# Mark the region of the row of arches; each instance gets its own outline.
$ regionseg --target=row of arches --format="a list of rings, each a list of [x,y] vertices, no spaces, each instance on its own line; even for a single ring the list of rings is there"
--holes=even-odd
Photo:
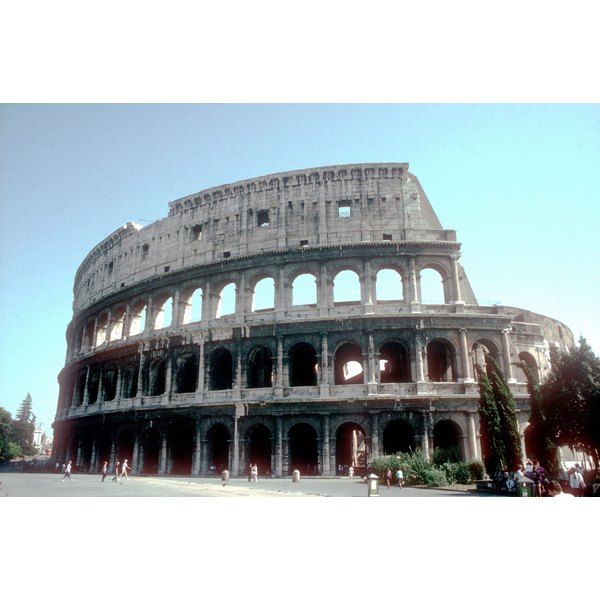
[[[313,307],[330,304],[329,295],[332,305],[350,303],[376,303],[418,301],[428,304],[443,304],[448,302],[447,273],[440,267],[425,267],[418,274],[415,281],[418,289],[412,292],[409,280],[399,266],[384,266],[375,273],[373,286],[365,284],[368,279],[363,273],[351,268],[343,268],[332,277],[331,291],[326,293],[322,290],[321,277],[311,272],[301,272],[295,275],[289,283],[280,283],[275,277],[262,274],[255,277],[249,288],[251,299],[249,306],[245,306],[246,286],[227,279],[210,288],[208,284],[188,287],[174,292],[164,291],[152,295],[150,299],[140,299],[103,311],[83,325],[70,345],[70,352],[84,352],[111,342],[152,331],[214,319],[220,319],[231,315],[272,311],[279,307],[286,309],[296,307]]]
[[[269,346],[256,344],[250,348],[238,365],[236,349],[221,345],[208,352],[201,362],[199,347],[192,347],[183,351],[161,354],[135,362],[130,360],[118,365],[114,364],[98,365],[86,368],[71,384],[71,405],[76,406],[139,396],[158,396],[168,393],[182,394],[194,393],[200,388],[209,391],[229,390],[237,385],[247,389],[275,387],[278,365],[277,350]],[[344,342],[333,351],[331,367],[324,371],[322,358],[311,343],[303,341],[292,345],[281,361],[280,385],[292,387],[315,386],[320,384],[347,385],[375,382],[379,384],[410,383],[416,381],[415,354],[416,350],[403,341],[386,341],[371,357],[358,342]],[[462,376],[457,357],[457,350],[449,339],[437,338],[425,345],[423,376],[430,382],[455,382]],[[486,356],[490,356],[499,362],[499,349],[489,340],[479,340],[472,345],[470,355],[473,362],[472,372],[477,380],[477,366],[485,367]],[[539,382],[536,359],[530,354],[522,351],[518,358],[528,365]]]
[[[160,475],[220,474],[223,469],[231,469],[233,465],[232,429],[224,423],[215,423],[199,438],[194,419],[178,419],[167,430],[155,424],[147,427],[137,436],[132,429],[125,427],[114,438],[109,430],[103,429],[96,433],[77,432],[73,435],[64,451],[65,460],[74,460],[78,469],[95,472],[106,459],[111,464],[127,459],[137,474]],[[312,423],[298,422],[290,427],[283,438],[283,449],[278,449],[275,433],[265,423],[257,423],[249,427],[241,441],[242,455],[239,470],[244,472],[249,464],[257,464],[260,476],[277,475],[276,458],[278,452],[285,456],[285,475],[298,468],[304,475],[321,475],[323,470],[323,441]],[[346,420],[333,432],[330,444],[335,449],[330,458],[336,474],[345,474],[349,465],[359,470],[366,468],[368,458],[367,433],[360,423]],[[400,418],[389,421],[382,432],[381,450],[385,454],[411,451],[419,446],[418,433],[408,420]],[[457,448],[463,455],[462,431],[459,425],[451,419],[444,419],[435,424],[432,430],[433,448]],[[196,449],[200,447],[200,457]]]

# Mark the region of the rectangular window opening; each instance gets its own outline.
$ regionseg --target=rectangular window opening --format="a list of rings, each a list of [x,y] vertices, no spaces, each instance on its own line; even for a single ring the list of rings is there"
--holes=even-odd
[[[266,227],[270,225],[269,212],[268,208],[265,210],[259,210],[257,213],[257,226],[260,227]]]
[[[349,202],[339,202],[338,205],[338,218],[350,218],[351,216],[351,206]]]

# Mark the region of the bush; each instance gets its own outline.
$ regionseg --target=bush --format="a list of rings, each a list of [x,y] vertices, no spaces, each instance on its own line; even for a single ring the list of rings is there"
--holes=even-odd
[[[474,481],[484,479],[485,475],[485,468],[482,462],[478,460],[472,460],[467,464],[470,474],[471,481]]]
[[[432,464],[440,466],[446,463],[458,463],[462,462],[459,448],[455,447],[451,447],[447,448],[435,448],[432,459]]]

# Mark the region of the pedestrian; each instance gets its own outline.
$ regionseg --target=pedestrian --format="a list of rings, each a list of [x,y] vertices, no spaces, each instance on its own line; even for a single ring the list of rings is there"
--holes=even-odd
[[[117,460],[115,466],[114,475],[111,481],[118,482],[119,478],[119,473],[120,461]]]
[[[257,464],[253,464],[251,469],[252,475],[252,480],[253,482],[257,482],[257,478],[258,472]]]
[[[579,497],[583,497],[585,488],[585,483],[583,477],[579,471],[575,468],[573,468],[570,473],[569,478],[569,482],[574,496]]]
[[[399,469],[396,472],[396,476],[398,483],[399,487],[402,488],[403,484],[403,472],[401,468],[397,468]]]
[[[127,471],[132,469],[130,468],[128,464],[128,459],[125,459],[123,462],[121,470],[121,477],[126,477],[124,478],[128,479]]]
[[[71,474],[72,466],[72,462],[73,461],[69,460],[64,470],[63,480],[63,482],[65,478],[67,478],[71,481],[72,481]]]
[[[388,468],[385,473],[385,478],[387,487],[389,490],[392,477],[392,473],[391,469]]]
[[[551,497],[555,497],[568,498],[573,496],[564,492],[560,483],[556,480],[552,480],[548,485],[549,494]]]
[[[252,480],[252,474],[253,464],[251,463],[249,463],[248,470],[248,482],[251,482]]]
[[[109,462],[105,461],[103,463],[101,474],[102,472],[102,478],[101,482],[105,482],[104,481],[107,476],[108,472],[108,463]]]

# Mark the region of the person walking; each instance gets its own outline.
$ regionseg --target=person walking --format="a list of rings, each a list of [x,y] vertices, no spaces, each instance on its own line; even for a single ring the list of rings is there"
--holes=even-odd
[[[569,476],[569,483],[575,497],[582,497],[584,492],[585,487],[585,483],[583,477],[579,471],[575,468],[573,468]]]
[[[252,481],[253,465],[252,463],[249,463],[248,470],[248,482],[250,482]]]
[[[121,470],[121,477],[125,477],[125,479],[128,479],[127,471],[132,469],[131,468],[128,464],[128,459],[124,459]]]
[[[73,461],[69,460],[65,468],[63,478],[63,482],[67,477],[71,482],[72,480],[71,476],[72,466],[72,462]]]
[[[253,464],[251,469],[252,475],[252,480],[253,482],[257,482],[257,478],[258,472],[257,464]]]
[[[120,468],[119,470],[120,465],[120,461],[117,460],[115,466],[114,475],[111,481],[118,482],[120,483],[119,478],[119,474]]]
[[[388,468],[385,473],[385,477],[386,483],[388,490],[390,487],[391,480],[392,478],[392,474],[391,469]]]
[[[101,482],[105,482],[104,481],[107,476],[108,472],[108,463],[109,462],[105,461],[103,463],[101,474],[102,472],[102,478]]]
[[[396,472],[396,476],[398,483],[399,487],[402,488],[403,482],[403,472],[400,467]]]

